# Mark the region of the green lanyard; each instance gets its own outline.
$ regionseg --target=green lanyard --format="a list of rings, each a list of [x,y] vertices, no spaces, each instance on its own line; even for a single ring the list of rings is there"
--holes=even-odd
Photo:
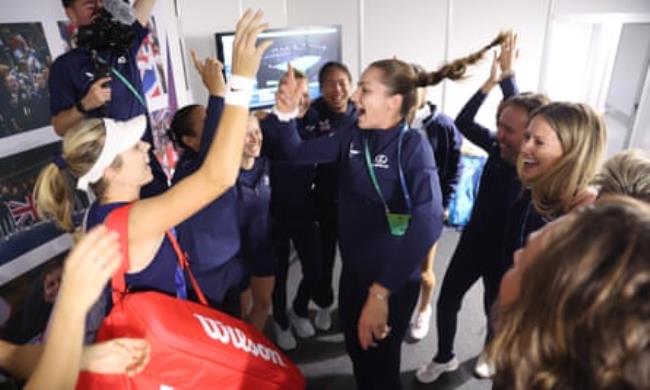
[[[409,214],[393,213],[391,212],[378,182],[371,159],[368,145],[367,136],[364,135],[364,153],[367,169],[376,191],[384,206],[386,216],[390,231],[393,236],[402,236],[405,234],[410,222],[412,209],[412,203],[401,164],[401,153],[403,138],[407,130],[407,126],[405,124],[400,133],[398,143],[398,151],[397,155],[401,189],[408,209]]]
[[[101,63],[105,65],[109,65],[112,73],[123,83],[142,105],[146,111],[147,107],[145,100],[142,96],[127,78],[120,72],[114,67],[108,64],[108,62],[98,55],[96,55],[97,60]]]

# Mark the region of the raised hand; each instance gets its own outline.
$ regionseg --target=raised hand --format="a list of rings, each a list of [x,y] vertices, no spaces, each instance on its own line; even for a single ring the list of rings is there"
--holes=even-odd
[[[220,61],[213,57],[206,58],[205,60],[200,59],[195,51],[191,49],[191,57],[195,68],[201,76],[202,82],[211,95],[225,97],[226,85],[223,74],[223,65]]]
[[[82,238],[74,247],[64,262],[64,268],[60,290],[60,300],[62,305],[66,305],[69,301],[73,301],[75,307],[85,313],[99,297],[110,277],[119,267],[121,260],[120,247],[117,234],[100,225],[87,233]]]
[[[284,113],[292,113],[298,109],[302,96],[302,85],[296,78],[291,64],[289,63],[287,68],[287,72],[282,78],[276,94],[276,101],[275,103],[277,111]]]
[[[255,45],[257,37],[264,29],[268,28],[268,24],[262,22],[263,11],[259,10],[254,13],[249,9],[243,15],[237,23],[233,49],[233,55],[232,74],[249,78],[253,78],[257,73],[260,63],[262,54],[271,46],[272,42],[268,40],[261,42],[258,46]]]
[[[488,94],[492,88],[498,84],[500,80],[500,58],[495,49],[493,52],[493,58],[490,70],[490,73],[487,79],[482,86],[481,89],[483,93]]]
[[[501,72],[500,79],[506,78],[514,74],[514,68],[519,55],[519,50],[517,46],[517,34],[512,31],[509,31],[504,41],[501,45],[501,52],[499,58],[499,64]]]

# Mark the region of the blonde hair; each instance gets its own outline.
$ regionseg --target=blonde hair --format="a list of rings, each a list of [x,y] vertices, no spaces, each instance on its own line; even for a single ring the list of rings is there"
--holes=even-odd
[[[650,204],[650,158],[646,152],[632,149],[624,151],[617,154],[605,162],[602,169],[595,179],[594,184],[600,186],[599,196],[616,194],[627,195]]]
[[[559,161],[546,172],[531,180],[527,181],[522,178],[523,185],[531,187],[532,203],[537,211],[544,216],[553,218],[566,213],[573,204],[576,196],[589,185],[599,170],[606,146],[606,127],[602,118],[587,104],[562,102],[553,102],[539,108],[531,113],[530,121],[537,116],[542,117],[551,127],[555,132],[563,149],[563,154]],[[520,178],[523,165],[523,157],[519,155],[517,166]]]
[[[608,199],[571,214],[552,231],[547,243],[529,263],[522,276],[521,284],[523,288],[516,302],[501,309],[496,318],[495,336],[488,346],[488,353],[497,373],[492,379],[496,387],[516,390],[533,389],[543,390],[586,389],[650,389],[650,377],[647,370],[650,365],[650,265],[647,258],[650,251],[650,206],[631,198],[617,197]]]
[[[62,152],[61,156],[65,162],[65,168],[59,168],[55,163],[51,163],[44,168],[39,175],[34,188],[34,197],[39,215],[43,217],[51,218],[58,226],[67,231],[74,231],[74,225],[72,219],[75,191],[77,179],[82,176],[90,170],[99,157],[105,142],[105,128],[102,119],[87,119],[67,131],[63,139]],[[105,181],[101,180],[90,185],[96,197],[101,198],[106,189]],[[118,156],[111,166],[118,167],[121,161]]]

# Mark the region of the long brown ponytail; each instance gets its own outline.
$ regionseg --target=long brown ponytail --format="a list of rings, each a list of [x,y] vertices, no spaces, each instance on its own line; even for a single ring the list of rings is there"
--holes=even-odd
[[[422,68],[418,66],[414,66],[398,59],[386,59],[373,62],[369,67],[379,69],[383,74],[383,78],[382,83],[388,87],[391,95],[399,94],[403,96],[403,100],[400,112],[402,116],[406,118],[415,106],[417,99],[417,88],[436,85],[445,79],[457,80],[463,78],[468,66],[472,65],[478,62],[489,49],[502,43],[507,38],[508,32],[502,32],[488,44],[481,49],[465,57],[455,60],[433,72],[427,72]]]

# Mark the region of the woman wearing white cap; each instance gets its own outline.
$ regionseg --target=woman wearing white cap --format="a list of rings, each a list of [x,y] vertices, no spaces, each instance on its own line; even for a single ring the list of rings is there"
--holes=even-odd
[[[110,119],[89,119],[67,132],[63,140],[63,152],[40,175],[34,192],[40,214],[53,218],[64,229],[72,232],[73,184],[80,190],[91,189],[97,199],[87,214],[86,229],[101,223],[111,211],[127,203],[132,203],[128,220],[128,250],[130,265],[126,279],[129,291],[156,290],[176,296],[184,289],[183,281],[175,277],[177,260],[165,233],[219,196],[236,181],[246,132],[248,105],[261,56],[270,43],[265,42],[255,47],[256,36],[267,26],[261,22],[262,12],[253,13],[249,9],[238,22],[233,51],[233,75],[216,137],[203,164],[195,173],[160,195],[149,199],[138,200],[140,188],[152,179],[147,153],[150,145],[139,140],[146,127],[145,116],[140,116],[125,122],[117,122]]]

